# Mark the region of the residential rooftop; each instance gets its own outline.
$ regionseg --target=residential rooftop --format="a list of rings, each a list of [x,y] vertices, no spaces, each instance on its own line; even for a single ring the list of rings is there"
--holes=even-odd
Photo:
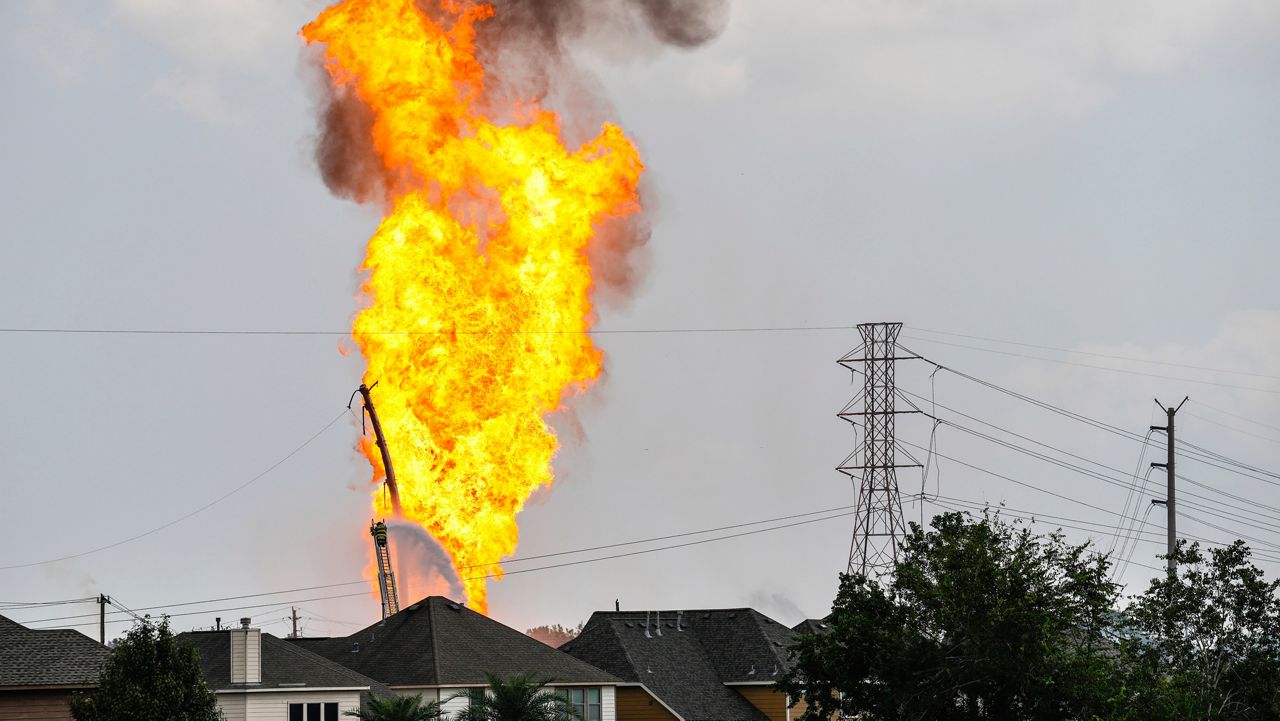
[[[66,629],[32,629],[0,615],[0,688],[54,688],[58,687],[79,688],[95,686],[110,654],[110,649],[77,631]]]
[[[563,684],[613,684],[619,681],[617,677],[442,596],[430,596],[406,607],[396,614],[345,637],[297,639],[288,642],[323,656],[335,662],[393,687],[435,687],[480,686],[487,684],[486,671],[502,677],[530,673]]]

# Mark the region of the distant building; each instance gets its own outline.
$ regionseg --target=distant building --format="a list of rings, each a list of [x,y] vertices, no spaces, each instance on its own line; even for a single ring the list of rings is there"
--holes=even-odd
[[[73,693],[95,689],[110,652],[105,646],[74,630],[58,629],[31,629],[0,615],[0,720],[9,721],[36,719],[58,721],[72,719],[69,704]]]
[[[468,706],[468,694],[487,687],[486,672],[505,678],[525,673],[553,681],[551,685],[565,693],[580,713],[582,721],[616,721],[616,692],[619,678],[444,597],[432,596],[413,604],[395,614],[346,637],[288,640],[290,644],[313,652],[382,683],[398,694],[422,694],[425,700],[439,700],[449,715]]]
[[[249,620],[244,618],[242,627],[229,630],[180,633],[177,639],[193,644],[199,653],[203,674],[227,721],[341,721],[343,712],[360,709],[366,691],[385,696],[391,691],[376,681],[304,649],[248,626]]]
[[[804,711],[802,706],[788,708],[788,697],[774,689],[774,682],[789,667],[789,648],[798,635],[791,629],[754,610],[739,608],[710,610],[594,612],[577,638],[561,646],[562,651],[622,678],[617,693],[617,721],[790,721]]]

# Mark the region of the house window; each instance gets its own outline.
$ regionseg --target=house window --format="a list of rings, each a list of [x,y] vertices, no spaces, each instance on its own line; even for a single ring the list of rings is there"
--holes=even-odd
[[[573,710],[575,721],[602,721],[601,691],[599,687],[577,687],[561,689],[561,693],[568,701]]]
[[[469,706],[474,708],[482,705],[486,696],[486,689],[483,687],[478,687],[476,688],[469,688],[467,692]]]
[[[334,702],[326,703],[288,703],[288,721],[337,721],[339,717],[338,703]]]

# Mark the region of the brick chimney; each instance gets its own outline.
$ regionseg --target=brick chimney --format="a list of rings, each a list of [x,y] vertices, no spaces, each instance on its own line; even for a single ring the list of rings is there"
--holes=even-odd
[[[230,682],[234,684],[261,684],[261,633],[259,629],[250,628],[250,618],[241,618],[241,628],[231,629]]]

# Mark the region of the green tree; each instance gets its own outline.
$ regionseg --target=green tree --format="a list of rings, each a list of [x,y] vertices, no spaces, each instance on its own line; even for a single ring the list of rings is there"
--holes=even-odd
[[[1123,697],[1115,672],[1115,646],[1109,639],[1119,587],[1108,579],[1109,562],[1085,545],[1068,545],[1059,532],[1042,537],[988,512],[979,517],[951,512],[934,518],[928,531],[914,524],[900,549],[898,564],[884,584],[859,576],[843,575],[826,634],[803,637],[794,649],[795,663],[776,685],[791,697],[807,702],[805,720],[831,719],[840,713],[880,721],[1059,720],[1109,718]]]
[[[74,698],[70,708],[77,721],[215,721],[223,719],[214,695],[206,685],[197,652],[193,646],[176,640],[170,629],[167,618],[155,623],[148,618],[135,625],[112,651],[95,691]]]
[[[367,694],[363,708],[357,711],[345,711],[344,715],[355,717],[365,721],[429,721],[441,717],[441,705],[436,701],[424,702],[421,695],[379,697],[372,694]]]
[[[1123,652],[1133,704],[1132,719],[1181,721],[1185,719],[1247,721],[1274,721],[1280,718],[1280,585],[1280,581],[1267,581],[1261,571],[1251,563],[1251,551],[1242,541],[1229,546],[1211,549],[1207,556],[1197,544],[1177,548],[1178,574],[1157,577],[1143,594],[1135,598],[1125,613],[1128,624]]]
[[[457,721],[562,721],[579,717],[565,695],[559,691],[548,687],[552,680],[536,677],[532,674],[523,674],[504,679],[486,672],[488,683],[487,689],[476,689],[456,695],[452,698],[467,698],[470,705],[456,716]]]

